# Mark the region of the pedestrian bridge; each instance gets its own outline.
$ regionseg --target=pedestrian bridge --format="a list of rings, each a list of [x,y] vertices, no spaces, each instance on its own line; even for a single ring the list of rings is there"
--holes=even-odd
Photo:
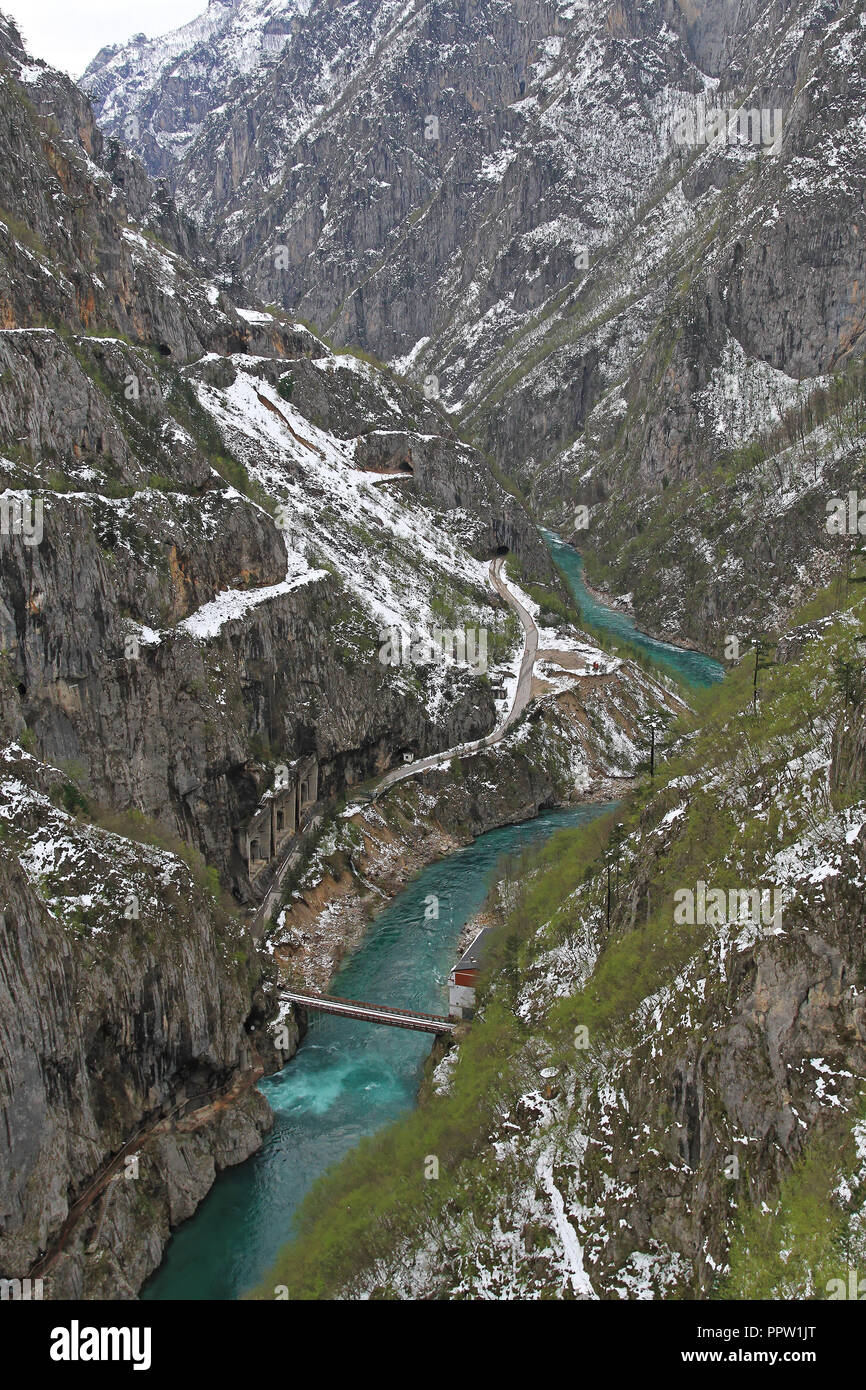
[[[290,990],[281,992],[282,998],[309,1009],[383,1025],[437,1034],[453,1034],[458,1026],[454,1021],[446,1017],[379,1005],[311,992]]]

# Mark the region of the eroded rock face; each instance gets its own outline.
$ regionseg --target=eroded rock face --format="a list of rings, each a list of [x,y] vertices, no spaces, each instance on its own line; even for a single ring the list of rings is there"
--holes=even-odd
[[[246,928],[218,907],[177,855],[76,819],[62,807],[63,775],[12,745],[0,755],[0,814],[4,831],[0,859],[0,1053],[2,1057],[3,1157],[0,1166],[0,1268],[5,1276],[23,1278],[35,1264],[52,1297],[132,1297],[158,1262],[171,1226],[193,1209],[212,1183],[216,1168],[240,1161],[258,1146],[271,1118],[254,1081],[280,1063],[264,1024],[275,1008],[263,986],[262,968]],[[114,1158],[119,1175],[102,1189],[97,1180]],[[287,1056],[295,1049],[298,1026],[290,1022]],[[83,1197],[79,1220],[66,1225]]]
[[[421,358],[438,361],[475,391],[491,345],[575,280],[574,244],[609,255],[637,204],[671,153],[673,108],[689,108],[710,77],[722,96],[736,92],[784,115],[785,149],[809,153],[825,143],[844,110],[836,77],[819,113],[809,78],[831,44],[849,82],[856,68],[845,41],[847,9],[715,3],[689,6],[623,4],[581,13],[545,0],[522,0],[518,5],[426,3],[408,12],[377,4],[344,10],[313,2],[302,15],[288,2],[279,18],[285,37],[270,49],[261,39],[271,12],[254,0],[206,17],[174,34],[98,56],[83,78],[104,129],[127,136],[151,169],[174,177],[190,209],[222,233],[233,213],[244,210],[244,230],[225,233],[271,298],[307,306],[313,318],[385,355],[400,355],[431,334]],[[781,216],[763,246],[750,236],[738,251],[742,293],[728,308],[744,348],[765,360],[812,372],[827,351],[827,327],[846,313],[835,293],[843,245],[857,258],[856,235],[843,218],[835,219],[834,247],[822,241],[829,280],[807,274],[810,240]],[[737,167],[716,154],[686,169],[683,190],[689,202],[729,185]],[[788,260],[810,302],[797,305],[781,296],[780,260]],[[473,359],[459,362],[455,336],[474,321]],[[270,253],[277,244],[288,251],[282,282]],[[352,179],[344,178],[346,149],[356,157]],[[159,137],[167,127],[185,134],[173,143]],[[452,338],[450,362],[442,333],[447,322]],[[237,34],[251,34],[241,57]],[[203,117],[203,104],[227,109]]]
[[[866,1062],[866,1020],[863,991],[862,905],[847,875],[834,880],[826,898],[794,902],[786,910],[783,936],[733,951],[728,961],[724,991],[708,990],[708,1009],[694,999],[690,970],[684,997],[663,999],[660,1008],[660,1034],[667,1041],[649,1040],[634,1053],[625,1067],[612,1067],[610,1082],[627,1096],[628,1108],[589,1101],[586,1120],[609,1131],[614,1174],[628,1195],[624,1202],[610,1201],[601,1182],[588,1181],[588,1197],[606,1205],[610,1241],[591,1243],[586,1252],[597,1266],[601,1285],[615,1278],[633,1250],[666,1246],[689,1260],[691,1297],[711,1288],[727,1261],[731,1217],[737,1202],[767,1200],[809,1137],[821,1134],[837,1108],[854,1104]],[[679,1039],[669,1029],[688,997],[688,1021]],[[656,1136],[650,1144],[640,1138],[646,1132]]]
[[[851,692],[847,700],[834,732],[831,774],[831,787],[834,795],[841,804],[861,795],[866,784],[866,710],[861,693]]]
[[[862,882],[866,845],[858,807],[849,822],[835,817],[828,804],[829,817],[788,861],[796,882],[783,890],[778,919],[757,928],[722,927],[717,940],[643,1010],[643,1041],[620,1061],[612,1050],[605,1094],[586,1096],[588,1123],[608,1130],[613,1171],[626,1200],[606,1199],[603,1179],[586,1166],[590,1195],[607,1206],[606,1227],[611,1239],[595,1240],[587,1251],[613,1289],[632,1251],[641,1248],[674,1250],[687,1260],[688,1296],[700,1296],[713,1287],[728,1260],[732,1216],[739,1204],[767,1201],[793,1161],[844,1112],[856,1105],[866,1061],[866,1014]],[[846,786],[848,805],[862,794],[862,769],[838,730],[832,741],[828,788]],[[640,916],[645,879],[651,874],[652,856],[645,854],[631,909]],[[855,710],[844,721],[852,743],[858,744],[859,715]],[[797,659],[796,642],[786,659]],[[627,1104],[615,1101],[620,1087]]]
[[[507,611],[489,589],[486,557],[508,544],[537,575],[551,570],[528,514],[496,481],[485,458],[457,437],[439,407],[374,364],[336,355],[311,330],[249,302],[163,188],[153,188],[139,162],[101,135],[81,94],[65,77],[29,60],[12,25],[0,20],[0,448],[0,827],[0,1098],[5,1154],[0,1154],[0,1272],[16,1277],[42,1270],[52,1296],[132,1297],[157,1263],[171,1227],[191,1213],[219,1168],[249,1155],[270,1119],[254,1083],[295,1051],[299,1022],[289,1013],[286,1044],[277,1055],[267,1029],[273,1014],[268,975],[238,908],[254,901],[242,833],[283,765],[314,765],[321,804],[392,764],[399,748],[428,753],[489,732],[497,718],[491,687],[476,671],[395,669],[379,657],[385,625],[430,625],[436,612],[495,628],[508,648]],[[138,1156],[138,1173],[109,1182],[106,1164]],[[395,456],[408,462],[392,493]]]
[[[12,26],[3,28],[0,139],[8,155],[0,198],[10,211],[0,275],[9,277],[0,345],[0,444],[5,452],[0,480],[17,491],[39,494],[41,539],[3,535],[0,639],[11,669],[9,733],[27,723],[47,758],[76,770],[100,802],[151,814],[197,846],[244,898],[249,891],[236,840],[262,789],[256,765],[316,754],[323,798],[388,766],[395,748],[412,746],[422,753],[478,736],[493,727],[494,707],[485,683],[455,684],[432,716],[426,690],[400,681],[376,657],[383,615],[455,582],[481,597],[480,571],[472,560],[509,546],[539,573],[551,573],[548,558],[524,509],[498,484],[481,454],[458,440],[435,403],[365,361],[335,356],[313,333],[266,311],[239,309],[196,230],[114,141],[106,144],[79,92],[61,75],[28,63]],[[420,573],[410,545],[396,606],[376,605],[394,567],[386,548],[406,531],[405,517],[425,507],[430,513],[409,523],[450,548],[441,576]],[[383,507],[363,494],[369,521],[345,492],[343,476],[368,471],[371,488],[402,462],[404,478]],[[297,545],[326,559],[325,567],[303,562]],[[292,554],[278,508],[290,513]]]
[[[115,134],[134,115],[129,139],[151,168],[172,179],[190,213],[205,223],[234,256],[264,299],[297,308],[340,341],[358,343],[429,381],[466,430],[510,474],[519,476],[538,509],[557,529],[568,531],[576,502],[599,505],[589,536],[577,537],[616,591],[632,593],[646,623],[662,627],[661,607],[673,593],[676,610],[666,627],[719,651],[732,614],[760,626],[760,593],[783,592],[790,608],[805,570],[818,583],[826,571],[826,547],[802,512],[800,490],[767,461],[749,492],[760,492],[763,514],[737,498],[742,537],[722,541],[713,523],[730,500],[713,469],[773,424],[800,382],[808,389],[862,354],[866,159],[857,113],[863,108],[862,28],[857,6],[715,1],[685,6],[635,1],[578,9],[546,0],[466,5],[440,0],[398,9],[314,4],[281,11],[283,37],[267,52],[262,40],[267,12],[254,0],[200,25],[220,24],[216,42],[198,28],[98,57],[83,81],[94,88],[101,126]],[[726,112],[725,136],[707,138],[707,109]],[[762,539],[798,493],[790,525],[768,543]],[[661,562],[645,561],[634,534],[652,533]],[[664,521],[677,501],[684,515],[672,539]],[[242,61],[237,40],[242,25],[255,36]],[[692,492],[709,491],[716,506],[692,505]],[[853,460],[835,461],[843,482],[851,479]],[[692,551],[713,553],[710,564],[692,563]]]

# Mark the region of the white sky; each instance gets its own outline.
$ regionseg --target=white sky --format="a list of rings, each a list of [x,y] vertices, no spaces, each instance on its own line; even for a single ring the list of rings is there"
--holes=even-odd
[[[146,4],[130,0],[0,0],[0,10],[14,18],[30,53],[77,78],[100,48],[109,43],[124,42],[141,31],[151,37],[167,32],[187,22],[207,8],[207,0],[147,0]]]

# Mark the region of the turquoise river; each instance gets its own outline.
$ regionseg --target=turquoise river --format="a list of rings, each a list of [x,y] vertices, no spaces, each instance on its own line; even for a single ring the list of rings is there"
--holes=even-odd
[[[295,1057],[280,1073],[260,1083],[276,1117],[261,1150],[244,1163],[221,1174],[194,1216],[176,1231],[162,1264],[141,1294],[144,1300],[222,1300],[238,1298],[260,1281],[291,1234],[294,1214],[312,1182],[354,1146],[413,1106],[430,1043],[430,1036],[322,1015],[311,1015],[311,1026]],[[462,927],[480,908],[506,857],[543,841],[557,829],[581,824],[608,809],[604,803],[552,811],[520,824],[496,829],[422,871],[372,922],[359,948],[346,959],[330,987],[334,994],[430,1012],[447,1013],[447,980]],[[722,666],[703,655],[659,642],[637,631],[629,618],[602,605],[584,587],[578,553],[548,532],[544,536],[588,623],[641,646],[660,667],[675,670],[692,685],[706,685],[723,677]],[[439,901],[439,919],[428,919],[424,908],[432,893]]]

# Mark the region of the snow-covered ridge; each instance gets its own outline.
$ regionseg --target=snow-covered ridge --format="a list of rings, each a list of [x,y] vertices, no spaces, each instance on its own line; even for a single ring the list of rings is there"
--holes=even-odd
[[[178,28],[151,38],[139,34],[126,45],[100,52],[80,76],[79,83],[91,96],[103,123],[116,125],[130,144],[135,145],[141,128],[147,122],[146,105],[155,88],[165,80],[192,84],[197,94],[196,108],[217,106],[228,86],[237,79],[253,75],[263,63],[277,57],[290,39],[294,26],[307,16],[313,0],[238,0],[238,4],[213,0],[199,16]],[[157,142],[170,160],[181,158],[203,125],[201,119],[187,118],[180,127],[158,130]]]
[[[267,384],[244,369],[244,359],[237,356],[235,380],[226,389],[195,381],[198,397],[252,477],[277,507],[286,537],[289,567],[285,583],[292,587],[322,575],[321,561],[337,574],[378,629],[397,628],[407,634],[430,630],[438,622],[430,601],[439,584],[457,582],[478,592],[478,600],[468,617],[483,626],[496,626],[501,620],[483,596],[489,592],[486,563],[474,557],[459,538],[459,516],[446,528],[428,505],[403,491],[400,480],[362,470],[355,464],[356,439],[339,439],[317,427]],[[227,617],[234,603],[247,605],[284,591],[283,584],[272,589],[215,601]],[[217,609],[210,605],[211,612],[184,625],[193,635],[203,636],[217,619]]]
[[[0,815],[5,841],[53,918],[66,926],[70,933],[85,931],[90,938],[119,930],[134,930],[139,917],[164,913],[162,889],[172,888],[186,895],[191,891],[192,877],[188,866],[178,856],[155,845],[130,840],[120,833],[84,823],[62,807],[40,784],[60,786],[64,780],[62,773],[45,765],[14,743],[0,749]]]
[[[292,20],[308,15],[312,0],[239,0],[235,3],[214,0],[199,16],[174,30],[149,38],[142,33],[113,51],[105,50],[88,65],[81,77],[82,86],[100,73],[123,74],[124,78],[131,78],[124,90],[132,92],[147,86],[154,77],[173,65],[178,65],[181,74],[190,67],[196,50],[202,45],[217,54],[221,63],[241,74],[251,71],[265,54],[278,52],[285,42]]]

